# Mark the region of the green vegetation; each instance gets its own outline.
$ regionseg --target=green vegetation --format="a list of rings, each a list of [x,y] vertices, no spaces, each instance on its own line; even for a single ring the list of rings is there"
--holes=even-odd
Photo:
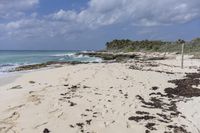
[[[183,40],[179,40],[175,42],[169,42],[157,40],[153,41],[147,40],[138,41],[134,41],[126,39],[127,40],[123,39],[124,40],[115,40],[106,43],[106,49],[107,51],[120,52],[137,52],[141,51],[156,52],[180,52],[181,50],[181,45],[184,41]],[[195,53],[200,52],[200,38],[197,38],[193,40],[188,42],[185,42],[185,53]]]

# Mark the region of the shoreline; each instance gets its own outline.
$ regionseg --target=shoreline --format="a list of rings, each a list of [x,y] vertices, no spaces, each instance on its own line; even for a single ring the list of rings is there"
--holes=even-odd
[[[7,74],[0,75],[0,87],[3,86],[7,85],[8,84],[12,83],[23,74],[20,73],[18,73],[12,74],[14,73],[10,74],[12,73],[5,73]]]
[[[75,65],[63,64],[62,66],[49,69],[38,69],[23,73],[11,83],[0,86],[1,103],[0,108],[0,132],[13,131],[21,133],[28,133],[42,132],[47,129],[52,132],[63,132],[67,130],[71,133],[80,132],[93,132],[108,133],[112,131],[125,132],[153,132],[157,133],[164,132],[172,132],[176,133],[181,132],[186,133],[190,132],[195,133],[199,133],[198,124],[200,116],[198,109],[200,101],[199,97],[193,97],[194,94],[198,94],[198,91],[191,94],[186,90],[182,96],[178,96],[172,89],[176,89],[176,82],[184,83],[185,81],[193,87],[193,81],[197,81],[199,75],[197,69],[200,64],[197,60],[191,59],[186,57],[184,69],[180,69],[179,56],[173,55],[175,58],[168,57],[168,59],[162,60],[129,60],[125,62],[115,62],[111,63],[107,62],[101,63],[77,64]],[[188,110],[194,106],[194,102],[197,107],[192,111]],[[193,98],[183,96],[188,93]],[[191,73],[188,78],[185,72]],[[194,77],[191,81],[190,77]]]

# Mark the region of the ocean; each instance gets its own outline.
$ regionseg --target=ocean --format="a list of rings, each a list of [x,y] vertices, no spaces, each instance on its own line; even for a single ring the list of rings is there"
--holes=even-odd
[[[49,61],[57,61],[64,62],[64,61],[68,62],[72,61],[89,62],[101,62],[101,59],[93,57],[86,56],[80,55],[76,55],[77,52],[81,52],[79,51],[0,51],[0,75],[3,74],[4,74],[13,69],[19,66],[35,64],[48,62]]]

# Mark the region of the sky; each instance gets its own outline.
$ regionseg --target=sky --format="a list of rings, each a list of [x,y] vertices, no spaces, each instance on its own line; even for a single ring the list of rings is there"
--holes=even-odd
[[[161,40],[174,41],[179,39],[190,40],[197,37],[200,37],[200,0],[0,0],[0,50],[93,50],[102,49],[105,47],[105,43],[114,39],[122,39],[141,40],[145,39],[154,40]]]

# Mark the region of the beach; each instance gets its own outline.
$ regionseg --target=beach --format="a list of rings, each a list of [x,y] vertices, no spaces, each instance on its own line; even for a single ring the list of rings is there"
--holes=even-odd
[[[95,0],[0,0],[0,133],[200,133],[200,29],[200,0]]]
[[[125,62],[110,62],[79,64],[73,65],[65,64],[61,67],[41,70],[35,70],[27,72],[15,77],[12,81],[0,85],[0,133],[61,133],[65,132],[74,133],[108,133],[112,132],[121,133],[159,133],[163,132],[167,133],[171,132],[178,133],[200,133],[200,114],[199,110],[200,104],[200,99],[197,95],[185,93],[180,93],[179,97],[171,88],[176,88],[177,83],[168,81],[179,80],[184,79],[188,81],[195,80],[197,76],[190,76],[185,73],[193,73],[193,75],[198,75],[200,61],[195,59],[191,59],[190,56],[185,56],[184,69],[180,69],[180,55],[169,55],[170,58],[163,60],[150,60],[146,61],[134,60],[129,60]],[[194,86],[193,83],[188,82],[189,85]],[[200,88],[197,84],[195,87]]]

